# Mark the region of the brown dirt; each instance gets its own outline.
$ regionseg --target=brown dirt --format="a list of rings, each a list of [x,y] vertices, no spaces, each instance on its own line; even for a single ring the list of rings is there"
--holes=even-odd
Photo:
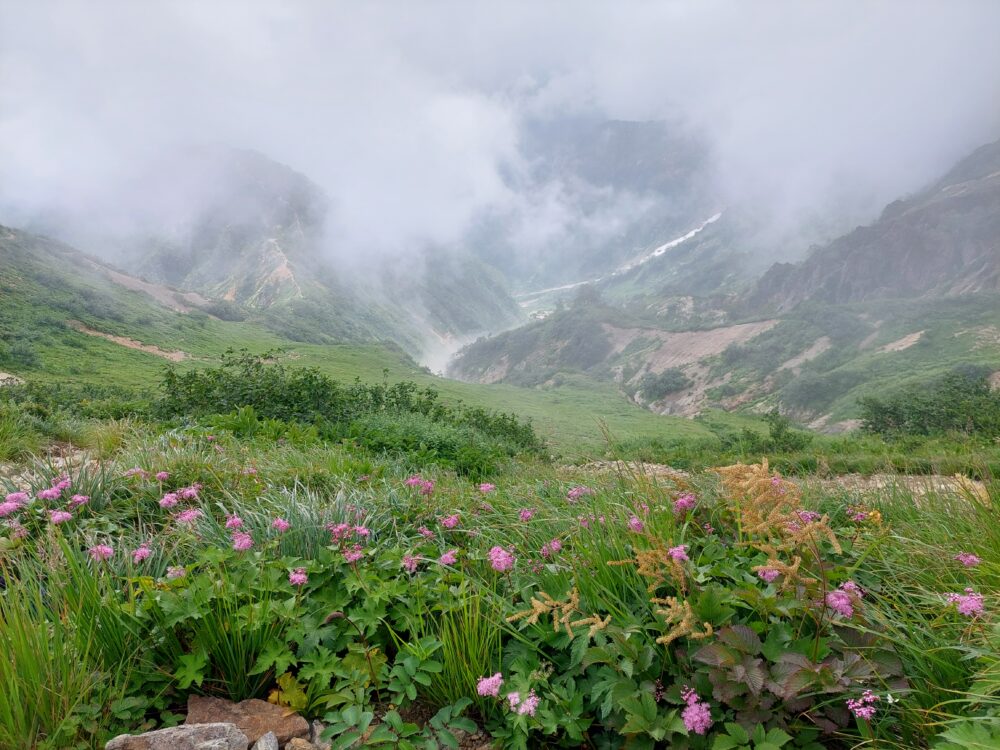
[[[960,475],[947,476],[943,475],[913,475],[879,474],[868,476],[857,474],[849,474],[823,479],[812,477],[799,481],[805,486],[819,486],[826,490],[845,489],[858,495],[873,494],[884,494],[895,490],[907,492],[918,498],[931,494],[950,494],[989,503],[990,499],[986,487],[982,482]]]
[[[24,381],[20,378],[10,373],[0,372],[0,387],[18,385],[22,384]]]
[[[778,320],[766,320],[752,323],[739,324],[701,331],[670,332],[643,328],[624,329],[606,324],[602,327],[610,335],[613,345],[613,353],[618,354],[636,339],[641,337],[650,340],[651,351],[648,360],[648,371],[658,373],[668,369],[696,363],[704,358],[719,354],[732,344],[745,342],[777,325]]]
[[[173,362],[178,362],[190,357],[188,353],[181,351],[167,351],[153,345],[144,344],[139,341],[125,337],[104,333],[90,328],[78,321],[71,320],[66,323],[73,329],[91,336],[99,337],[130,349],[138,350],[158,356]]]
[[[115,283],[130,290],[144,293],[162,305],[174,311],[186,313],[208,304],[209,300],[194,292],[182,292],[165,286],[144,281],[135,277],[117,271],[87,257],[85,261],[93,268],[101,272]]]
[[[826,336],[822,336],[815,341],[811,346],[796,356],[791,358],[778,367],[778,371],[789,369],[798,374],[799,370],[799,366],[819,356],[831,348],[832,344],[830,338]]]
[[[876,350],[879,353],[888,353],[902,351],[909,348],[917,343],[925,331],[922,330],[903,337],[895,341],[885,345]]]

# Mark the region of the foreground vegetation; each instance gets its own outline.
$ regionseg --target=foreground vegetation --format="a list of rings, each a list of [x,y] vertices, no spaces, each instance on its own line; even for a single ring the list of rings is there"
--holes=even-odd
[[[341,386],[317,374],[238,357],[213,370],[172,376],[155,400],[134,405],[117,397],[66,397],[27,390],[7,404],[8,424],[68,422],[99,459],[72,469],[30,458],[3,480],[0,617],[0,747],[98,747],[109,735],[176,723],[191,692],[238,698],[261,697],[326,722],[334,746],[454,746],[454,732],[478,723],[503,747],[848,748],[993,748],[1000,740],[1000,666],[994,605],[1000,582],[1000,536],[993,496],[889,493],[861,498],[790,482],[764,462],[655,479],[639,471],[600,475],[547,463],[530,426],[510,416],[439,405],[433,395],[385,384]],[[8,432],[6,444],[25,454],[24,435]],[[770,439],[795,440],[775,419]],[[478,445],[471,459],[447,448]]]

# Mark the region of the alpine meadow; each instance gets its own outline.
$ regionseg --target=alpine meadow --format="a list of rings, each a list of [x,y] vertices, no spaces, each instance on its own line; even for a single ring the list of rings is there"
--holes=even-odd
[[[987,0],[860,3],[708,0],[533,2],[238,0],[0,0],[0,750],[526,750],[543,747],[606,750],[1000,750],[1000,44],[1000,4]]]

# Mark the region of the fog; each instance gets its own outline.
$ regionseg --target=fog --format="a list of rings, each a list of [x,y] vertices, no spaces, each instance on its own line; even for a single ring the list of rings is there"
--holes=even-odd
[[[256,150],[311,177],[329,196],[328,251],[336,258],[362,263],[376,256],[457,243],[487,216],[511,215],[511,252],[542,253],[569,232],[613,233],[617,222],[645,208],[644,194],[595,193],[602,210],[586,212],[557,178],[538,185],[523,177],[533,166],[522,149],[526,124],[570,117],[681,122],[708,147],[717,206],[749,202],[767,225],[792,227],[836,216],[848,221],[869,219],[886,203],[928,183],[969,150],[1000,137],[1000,3],[994,2],[688,2],[283,2],[76,2],[1,0],[0,5],[0,222],[17,225],[50,212],[91,213],[93,222],[119,223],[144,204],[178,199],[123,188],[143,166],[182,144],[215,143]]]

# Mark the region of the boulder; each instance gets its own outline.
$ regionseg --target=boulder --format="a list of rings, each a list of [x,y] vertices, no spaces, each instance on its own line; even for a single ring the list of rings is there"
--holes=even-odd
[[[250,699],[235,703],[224,699],[196,696],[190,696],[188,700],[188,713],[185,724],[192,725],[220,722],[227,722],[235,725],[248,737],[248,743],[254,743],[269,732],[273,732],[279,744],[283,745],[295,738],[305,738],[309,736],[309,723],[300,715],[288,709],[257,699]]]
[[[247,736],[233,723],[216,722],[194,725],[185,725],[158,730],[136,735],[121,735],[109,741],[105,746],[106,750],[246,750],[249,743]]]
[[[276,735],[272,732],[268,732],[257,741],[250,750],[281,750]]]

